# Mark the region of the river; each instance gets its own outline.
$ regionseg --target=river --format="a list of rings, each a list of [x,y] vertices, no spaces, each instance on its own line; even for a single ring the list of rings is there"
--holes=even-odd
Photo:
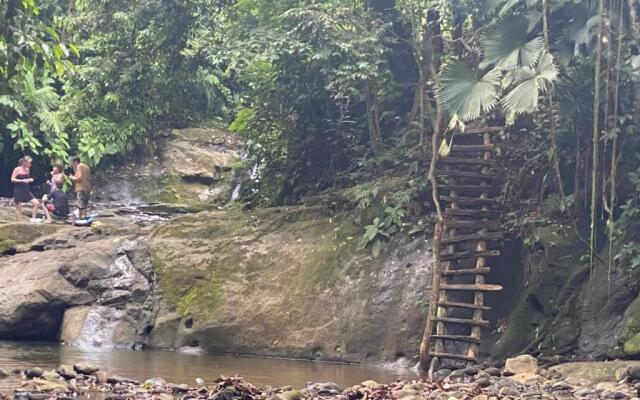
[[[307,382],[334,382],[343,387],[350,386],[366,380],[372,380],[382,383],[388,383],[398,378],[406,378],[414,375],[410,370],[363,365],[350,365],[346,364],[230,355],[194,354],[156,350],[135,351],[120,349],[83,349],[50,343],[6,342],[0,341],[0,367],[8,371],[19,368],[39,367],[45,369],[53,369],[62,364],[70,365],[80,362],[85,362],[99,367],[110,374],[141,380],[153,377],[164,377],[168,382],[194,384],[197,377],[201,377],[208,383],[214,380],[221,375],[241,375],[254,385],[264,386],[268,385],[277,386],[291,385],[295,388],[304,388]],[[20,385],[20,376],[12,375],[8,378],[0,380],[0,393],[9,391]]]

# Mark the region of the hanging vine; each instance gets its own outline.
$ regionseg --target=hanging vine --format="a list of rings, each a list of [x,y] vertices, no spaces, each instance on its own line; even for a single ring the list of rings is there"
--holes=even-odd
[[[604,0],[598,0],[598,17],[595,58],[594,89],[592,135],[592,155],[591,188],[590,221],[590,236],[589,245],[590,255],[589,259],[590,275],[590,282],[593,283],[595,262],[594,264],[596,240],[597,239],[596,228],[596,221],[598,182],[597,183],[598,173],[599,150],[600,130],[599,126],[600,98],[600,82],[604,20]]]

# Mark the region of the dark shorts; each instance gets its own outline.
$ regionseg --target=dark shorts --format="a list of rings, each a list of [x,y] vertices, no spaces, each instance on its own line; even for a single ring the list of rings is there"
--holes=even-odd
[[[79,209],[87,209],[88,207],[89,202],[90,198],[90,192],[80,191],[76,192],[78,204]]]

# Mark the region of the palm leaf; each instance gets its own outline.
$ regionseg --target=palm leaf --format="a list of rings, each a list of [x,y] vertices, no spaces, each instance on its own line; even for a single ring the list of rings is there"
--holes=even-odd
[[[557,77],[558,71],[553,61],[553,57],[548,53],[544,53],[535,68],[525,67],[517,70],[509,71],[502,84],[506,87],[514,87],[501,99],[501,104],[506,114],[508,123],[511,124],[515,119],[519,115],[533,112],[537,110],[539,102],[539,95],[547,91],[549,86]]]
[[[505,15],[515,7],[522,3],[525,3],[526,8],[530,8],[538,4],[539,0],[488,0],[486,4],[486,8],[490,14],[496,14],[496,12],[499,17],[503,17]]]
[[[492,64],[500,68],[510,69],[520,66],[533,66],[537,61],[544,48],[544,40],[540,37],[535,37],[529,40],[529,28],[530,22],[525,16],[516,16],[504,19],[497,24],[488,29],[482,37],[480,43],[484,55],[484,59],[479,68],[485,68]]]
[[[439,83],[436,89],[437,100],[454,116],[463,121],[470,121],[479,118],[483,112],[488,112],[492,110],[498,101],[501,74],[498,70],[493,70],[481,76],[458,60],[451,60],[445,64],[439,75]]]

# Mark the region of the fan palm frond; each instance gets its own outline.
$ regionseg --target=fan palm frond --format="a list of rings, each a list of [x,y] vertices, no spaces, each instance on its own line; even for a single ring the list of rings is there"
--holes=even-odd
[[[508,123],[512,123],[518,115],[529,113],[536,111],[539,103],[539,95],[546,92],[552,82],[556,80],[558,71],[554,63],[553,58],[549,53],[544,53],[535,68],[525,67],[515,70],[509,72],[503,81],[503,87],[514,87],[501,99],[501,104],[506,114]]]
[[[529,20],[523,16],[515,16],[504,19],[488,29],[482,37],[480,43],[484,55],[484,59],[480,66],[482,69],[494,63],[498,68],[510,69],[520,66],[532,67],[537,61],[544,49],[544,42],[542,37],[529,38]]]
[[[486,4],[487,8],[489,14],[497,14],[498,17],[502,17],[514,8],[519,5],[524,4],[526,8],[531,8],[538,4],[540,0],[488,0]]]
[[[498,101],[501,75],[500,71],[493,70],[481,76],[458,60],[451,60],[445,64],[439,75],[439,82],[436,92],[437,99],[448,111],[462,121],[470,121],[479,118],[483,112],[488,112],[492,110]]]

